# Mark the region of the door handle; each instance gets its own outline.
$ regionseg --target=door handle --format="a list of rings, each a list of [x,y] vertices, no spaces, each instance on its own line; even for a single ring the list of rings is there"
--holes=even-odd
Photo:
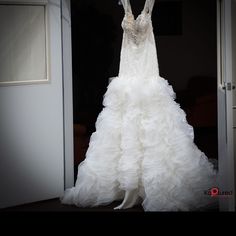
[[[226,88],[229,92],[230,91],[235,89],[235,85],[230,82],[225,83],[222,87],[222,89],[226,90]]]

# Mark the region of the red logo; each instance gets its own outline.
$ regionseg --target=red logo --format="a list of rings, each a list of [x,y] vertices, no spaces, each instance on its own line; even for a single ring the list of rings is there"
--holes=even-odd
[[[218,196],[219,192],[219,188],[215,187],[214,187],[210,189],[210,193],[211,197],[213,197]]]
[[[233,191],[232,190],[230,191],[219,191],[221,190],[217,187],[213,187],[211,188],[206,191],[204,191],[205,194],[210,196],[213,197],[219,197],[219,196],[223,197],[227,197],[231,195],[233,195]]]

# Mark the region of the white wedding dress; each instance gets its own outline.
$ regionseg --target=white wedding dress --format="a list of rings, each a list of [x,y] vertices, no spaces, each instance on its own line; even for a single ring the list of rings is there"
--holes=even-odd
[[[145,211],[189,211],[217,203],[217,199],[204,193],[204,191],[217,186],[218,173],[204,153],[200,151],[194,143],[194,135],[193,128],[186,122],[186,114],[174,100],[175,94],[171,86],[166,80],[159,76],[159,72],[155,41],[153,31],[151,17],[152,10],[155,0],[146,0],[142,13],[135,20],[129,0],[122,0],[125,12],[122,27],[124,31],[121,51],[119,75],[111,80],[104,97],[103,103],[104,107],[96,120],[96,130],[91,137],[85,160],[78,167],[78,174],[75,186],[66,190],[61,199],[62,204],[74,204],[80,207],[106,205],[117,200],[123,200],[121,204],[114,209],[124,209],[141,203]]]

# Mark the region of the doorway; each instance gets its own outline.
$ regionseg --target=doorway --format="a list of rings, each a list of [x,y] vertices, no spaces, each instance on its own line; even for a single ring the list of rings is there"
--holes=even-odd
[[[176,100],[186,113],[189,124],[193,126],[195,135],[194,141],[201,150],[210,158],[214,160],[218,160],[217,125],[217,49],[216,0],[203,1],[189,0],[165,1],[156,1],[153,11],[152,17],[160,70],[160,75],[169,81],[176,93]],[[84,160],[91,134],[95,131],[96,118],[102,109],[103,96],[109,83],[109,78],[117,75],[119,71],[119,62],[122,34],[121,22],[124,14],[123,9],[118,0],[91,1],[83,0],[71,0],[72,42],[73,87],[74,135],[74,171],[76,180],[78,164]],[[143,0],[132,1],[133,10],[135,17],[139,14],[144,4]]]

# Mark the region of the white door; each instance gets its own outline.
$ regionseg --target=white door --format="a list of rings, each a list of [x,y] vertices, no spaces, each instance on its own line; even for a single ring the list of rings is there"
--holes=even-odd
[[[218,22],[217,26],[218,32],[218,137],[219,159],[220,191],[232,191],[233,195],[226,197],[219,196],[220,208],[221,211],[235,211],[235,163],[234,158],[233,115],[233,95],[235,92],[233,81],[233,73],[235,73],[235,56],[236,51],[234,50],[236,42],[233,39],[233,30],[235,32],[236,25],[235,18],[236,11],[235,4],[235,0],[218,0],[217,18]]]
[[[0,187],[1,191],[0,196],[0,208],[53,198],[60,196],[64,190],[64,149],[63,126],[63,100],[61,23],[61,11],[60,0],[26,0],[0,1]]]

